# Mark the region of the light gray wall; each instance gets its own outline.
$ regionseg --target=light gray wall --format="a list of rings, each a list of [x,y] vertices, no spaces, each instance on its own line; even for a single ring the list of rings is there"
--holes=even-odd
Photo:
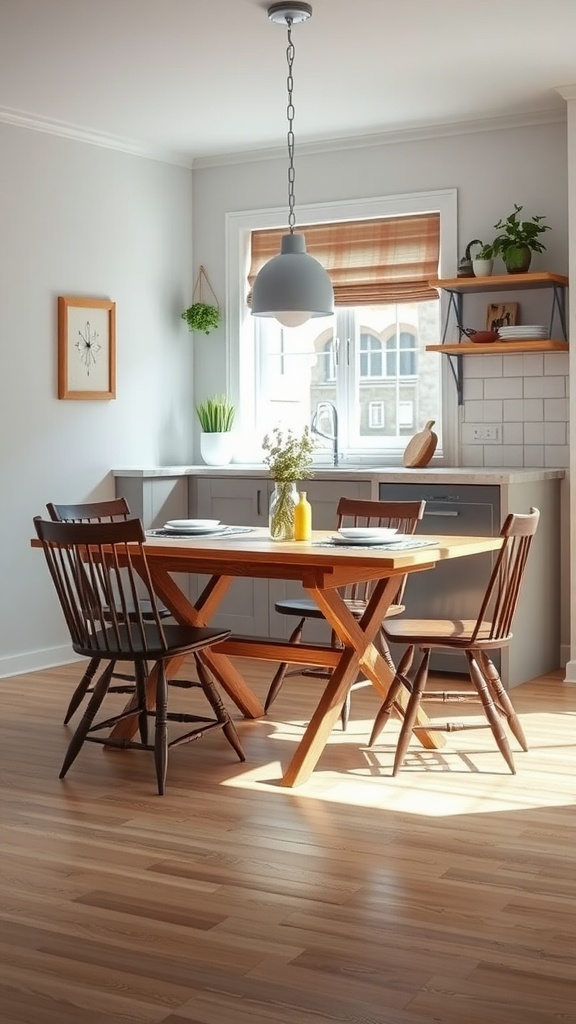
[[[351,148],[313,153],[296,147],[296,221],[300,205],[457,187],[458,193],[458,227],[460,255],[471,238],[493,239],[495,222],[513,211],[514,203],[522,204],[527,215],[543,214],[552,229],[544,238],[548,252],[534,256],[532,269],[566,273],[568,254],[566,122],[458,134],[363,148]],[[231,212],[287,207],[286,157],[207,165],[193,170],[193,227],[194,253],[207,268],[217,294],[225,295],[225,217]],[[227,388],[226,344],[235,344],[223,328],[195,347],[195,374],[196,399]],[[481,445],[472,464],[503,465],[507,454]],[[567,358],[552,356],[545,372],[566,379]],[[482,298],[482,309],[470,307],[471,325],[483,328],[487,299]],[[478,367],[470,368],[468,359],[464,368],[474,380],[471,391],[478,398]],[[514,465],[534,465],[532,452],[515,458]],[[522,366],[510,367],[510,376],[523,375]],[[490,396],[492,386],[488,383],[481,399]],[[534,365],[527,365],[527,376],[534,376]],[[195,453],[198,457],[198,431]],[[526,398],[532,392],[528,384]]]
[[[227,388],[227,325],[205,339],[189,335],[178,314],[190,302],[193,277],[203,263],[222,307],[226,296],[225,223],[226,212],[281,207],[286,203],[286,158],[280,157],[201,167],[193,172],[38,132],[0,125],[0,222],[3,226],[0,253],[0,450],[2,469],[0,568],[3,613],[0,619],[0,676],[62,662],[66,636],[40,554],[29,548],[32,515],[43,512],[46,500],[73,501],[112,496],[114,490],[110,470],[121,466],[188,463],[199,457],[190,440],[198,436],[193,400]],[[472,238],[490,235],[495,220],[511,211],[514,201],[545,215],[553,230],[547,238],[548,252],[534,267],[566,273],[568,240],[566,124],[547,124],[331,152],[296,153],[296,205],[452,187],[459,188],[459,250]],[[56,297],[61,294],[109,297],[117,303],[118,366],[115,402],[67,402],[56,399]]]
[[[61,645],[67,637],[40,552],[29,549],[33,515],[44,513],[46,500],[64,502],[110,497],[115,493],[110,468],[124,465],[190,462],[192,451],[193,411],[191,406],[192,340],[178,314],[190,302],[192,285],[192,174],[187,170],[34,131],[0,125],[0,366],[0,454],[2,470],[0,556],[2,611],[0,618],[0,676],[63,661]],[[57,396],[57,295],[107,297],[117,303],[117,398],[113,401],[58,401]]]

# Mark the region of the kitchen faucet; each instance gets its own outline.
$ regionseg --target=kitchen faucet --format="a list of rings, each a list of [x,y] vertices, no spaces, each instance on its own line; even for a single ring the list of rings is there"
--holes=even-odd
[[[333,464],[336,467],[339,461],[338,434],[338,414],[336,406],[330,401],[320,401],[317,405],[311,421],[311,432],[317,435],[332,442]],[[318,425],[325,416],[329,417],[330,425],[330,433],[322,430]]]

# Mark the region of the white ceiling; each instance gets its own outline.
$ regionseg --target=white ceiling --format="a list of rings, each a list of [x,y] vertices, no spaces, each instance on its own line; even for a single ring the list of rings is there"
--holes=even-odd
[[[88,137],[191,165],[194,159],[286,145],[286,29],[267,20],[267,0],[0,0],[0,120]],[[565,103],[556,89],[576,83],[576,0],[394,0],[313,0],[313,18],[291,29],[295,46],[294,89],[296,145],[502,117],[565,111]]]

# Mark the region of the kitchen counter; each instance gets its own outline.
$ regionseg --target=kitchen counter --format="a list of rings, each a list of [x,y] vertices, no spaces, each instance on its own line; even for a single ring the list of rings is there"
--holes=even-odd
[[[498,467],[490,468],[464,467],[452,468],[432,465],[421,469],[413,469],[402,467],[356,467],[343,464],[338,466],[319,466],[314,468],[313,478],[317,480],[337,478],[343,476],[352,480],[362,480],[377,484],[383,482],[398,483],[499,484],[525,483],[564,478],[566,470],[559,468],[534,468]],[[269,477],[269,471],[264,464],[231,464],[222,468],[204,465],[131,467],[112,470],[113,477],[149,479],[160,477],[209,477],[214,478],[234,476],[240,478]]]

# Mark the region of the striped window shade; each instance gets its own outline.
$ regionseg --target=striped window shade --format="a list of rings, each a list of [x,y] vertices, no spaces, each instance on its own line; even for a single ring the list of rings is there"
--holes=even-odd
[[[437,290],[429,286],[429,280],[438,278],[440,241],[440,213],[427,213],[407,216],[307,225],[300,230],[305,235],[307,252],[321,263],[331,277],[337,306],[352,306],[412,302],[439,298]],[[280,252],[280,240],[286,229],[275,228],[251,232],[251,261],[248,279],[250,303],[252,285],[261,267]]]

